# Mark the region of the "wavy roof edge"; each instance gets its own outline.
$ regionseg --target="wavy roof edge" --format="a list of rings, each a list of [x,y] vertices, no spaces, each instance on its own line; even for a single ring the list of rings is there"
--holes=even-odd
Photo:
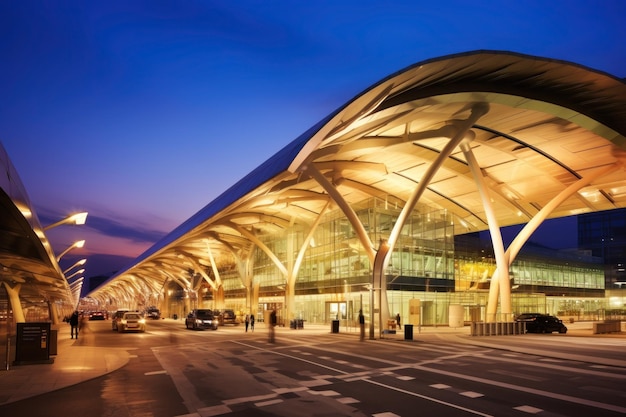
[[[511,65],[524,62],[535,62],[534,70],[522,72],[520,67],[509,74],[509,79],[527,79],[517,89],[523,88],[530,82],[529,77],[544,77],[544,81],[552,81],[551,85],[559,84],[559,93],[572,100],[566,103],[570,108],[577,108],[574,96],[580,101],[582,93],[586,100],[602,100],[604,112],[610,107],[611,120],[606,121],[607,125],[618,132],[622,137],[626,137],[626,79],[573,62],[501,50],[476,50],[427,59],[408,66],[393,73],[363,90],[287,145],[216,198],[141,254],[131,263],[100,285],[101,287],[165,247],[179,239],[208,219],[223,210],[279,173],[286,171],[308,142],[330,121],[359,98],[376,88],[411,70],[437,64],[462,60],[465,71],[453,70],[449,72],[459,77],[456,81],[467,84],[468,88],[476,85],[469,82],[503,67],[503,64]],[[604,88],[570,80],[578,73],[599,75],[606,78],[610,85]],[[408,89],[398,95],[387,98],[380,105],[391,106],[396,98],[412,89]],[[486,59],[486,58],[500,57],[505,59],[507,63]],[[568,69],[567,74],[558,72],[564,68]],[[617,143],[626,149],[626,143]],[[599,117],[594,113],[591,117]],[[459,83],[453,83],[455,88]],[[439,85],[439,92],[443,88]],[[535,88],[538,92],[542,88]]]

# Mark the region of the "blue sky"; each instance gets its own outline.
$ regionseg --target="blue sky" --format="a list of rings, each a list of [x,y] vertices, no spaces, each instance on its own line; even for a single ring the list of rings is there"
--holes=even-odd
[[[626,1],[437,1],[309,1],[13,1],[0,2],[0,139],[16,167],[44,226],[73,211],[90,211],[86,226],[64,226],[51,230],[49,237],[58,253],[79,237],[88,240],[84,248],[67,256],[66,263],[88,254],[87,276],[106,273],[123,266],[325,116],[379,80],[414,63],[445,55],[480,49],[504,50],[574,62],[621,77],[626,77]],[[566,243],[545,241],[556,247]]]

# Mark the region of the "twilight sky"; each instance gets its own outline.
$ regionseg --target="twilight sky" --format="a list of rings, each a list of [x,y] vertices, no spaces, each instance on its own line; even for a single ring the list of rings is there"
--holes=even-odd
[[[75,240],[86,239],[85,248],[71,251],[61,262],[62,269],[87,256],[86,276],[107,274],[121,268],[303,132],[375,82],[414,63],[439,56],[481,49],[504,50],[573,62],[626,78],[626,2],[621,0],[451,1],[427,2],[409,1],[173,1],[69,1],[7,0],[0,3],[0,139],[20,175],[43,226],[52,223],[75,211],[90,211],[86,226],[59,226],[48,233],[56,253],[60,253]],[[541,242],[552,247],[575,247],[575,222],[568,223]]]

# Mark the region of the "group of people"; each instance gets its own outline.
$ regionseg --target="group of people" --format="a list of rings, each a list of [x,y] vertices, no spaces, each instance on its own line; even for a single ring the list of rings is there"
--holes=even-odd
[[[269,339],[270,343],[275,343],[275,331],[274,329],[277,324],[276,310],[272,310],[270,314],[269,327]],[[245,332],[248,332],[249,327],[251,331],[254,332],[255,316],[252,314],[246,314],[244,320],[245,328]]]
[[[246,314],[244,322],[245,324],[245,330],[247,333],[249,326],[250,328],[253,333],[254,329],[255,319],[254,315],[250,315]]]

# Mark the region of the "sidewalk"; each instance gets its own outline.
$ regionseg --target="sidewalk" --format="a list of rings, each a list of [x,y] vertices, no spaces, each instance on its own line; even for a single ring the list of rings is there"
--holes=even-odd
[[[117,348],[106,348],[89,346],[88,340],[94,337],[87,332],[81,332],[80,339],[71,339],[69,329],[62,326],[57,335],[57,355],[50,357],[54,361],[50,364],[38,364],[10,365],[9,370],[0,370],[0,405],[20,400],[56,390],[83,382],[106,374],[120,368],[126,364],[130,357],[127,349]]]
[[[69,329],[62,327],[57,336],[57,355],[50,357],[55,360],[50,364],[41,364],[11,365],[9,370],[0,370],[0,405],[24,399],[80,383],[106,374],[118,369],[127,364],[132,355],[127,348],[93,347],[93,336],[87,331],[82,332],[79,339],[70,339]],[[510,349],[510,346],[504,347],[495,343],[500,337],[524,337],[522,336],[486,336],[476,337],[470,336],[470,327],[452,328],[447,326],[429,327],[413,327],[413,340],[406,340],[407,343],[434,340],[447,340],[486,347]],[[300,335],[331,334],[331,326],[306,323],[303,329],[294,330],[287,327],[277,328],[277,338]],[[626,340],[626,333],[599,335],[592,335],[592,323],[588,322],[568,324],[568,336],[615,337]],[[359,330],[355,327],[340,327],[338,337],[359,337]],[[386,342],[405,341],[404,331],[399,331],[394,334],[384,334],[381,340]],[[519,352],[538,353],[517,343]],[[259,322],[258,331],[265,331],[263,324]],[[626,361],[612,365],[626,367]],[[369,338],[369,329],[366,327],[366,342]],[[378,339],[378,329],[374,335]],[[548,352],[541,353],[548,356]]]

